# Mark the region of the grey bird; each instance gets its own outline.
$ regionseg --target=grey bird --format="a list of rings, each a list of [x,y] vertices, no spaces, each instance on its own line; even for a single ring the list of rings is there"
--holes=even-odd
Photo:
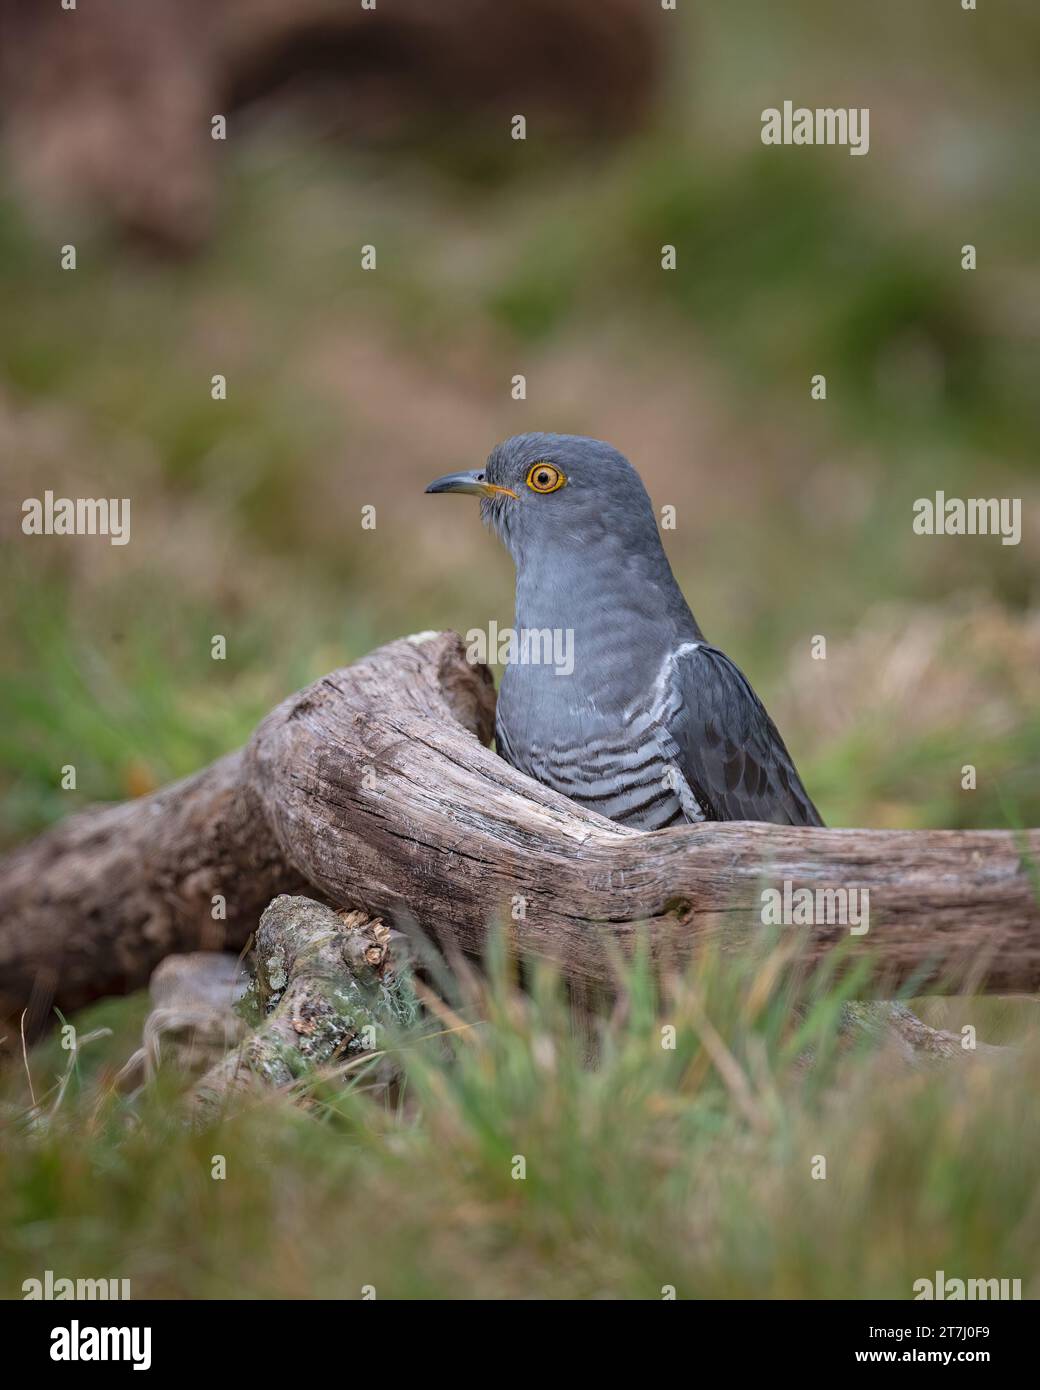
[[[798,825],[822,825],[779,733],[745,676],[721,650],[706,641],[671,572],[648,494],[630,461],[607,443],[579,436],[533,433],[514,437],[494,448],[483,469],[439,477],[425,491],[478,494],[484,521],[502,538],[517,569],[515,630],[520,641],[502,676],[496,716],[496,744],[502,757],[519,770],[610,819],[649,831],[684,822],[748,820]],[[554,634],[572,635],[573,664],[544,660]]]

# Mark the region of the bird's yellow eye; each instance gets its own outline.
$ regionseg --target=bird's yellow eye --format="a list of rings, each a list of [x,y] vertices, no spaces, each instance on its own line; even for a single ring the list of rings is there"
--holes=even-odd
[[[526,478],[526,486],[539,493],[550,493],[564,486],[567,480],[563,473],[553,465],[546,462],[536,462],[530,469]]]

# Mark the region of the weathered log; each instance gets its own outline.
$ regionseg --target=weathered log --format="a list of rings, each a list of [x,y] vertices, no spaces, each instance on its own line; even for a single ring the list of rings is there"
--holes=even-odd
[[[481,950],[489,921],[503,915],[518,950],[558,961],[573,979],[608,984],[615,955],[630,948],[645,923],[657,955],[679,961],[706,944],[736,952],[762,931],[762,887],[789,883],[811,889],[870,889],[870,930],[856,938],[842,924],[795,927],[802,965],[818,964],[841,942],[850,963],[870,952],[880,966],[876,992],[914,980],[919,993],[977,987],[1000,993],[1040,990],[1040,916],[1032,874],[1040,856],[1040,832],[837,830],[735,823],[689,826],[647,834],[610,823],[512,769],[489,748],[495,692],[487,669],[469,664],[457,634],[424,634],[390,644],[289,698],[263,721],[246,747],[186,781],[124,806],[85,812],[0,861],[0,1012],[14,1016],[32,999],[37,1023],[55,1002],[65,1011],[101,994],[142,986],[163,955],[205,946],[239,949],[272,895],[300,891],[395,922],[402,917],[469,953]],[[213,895],[226,899],[226,921],[214,921]]]
[[[304,887],[304,880],[284,861],[243,772],[243,751],[224,757],[197,774],[139,800],[87,810],[64,821],[0,862],[0,1018],[11,1019],[27,1007],[26,1035],[38,1034],[56,1004],[64,1012],[106,995],[124,993],[144,986],[158,962],[168,955],[203,949],[240,949],[259,921],[260,913],[275,894]]]
[[[1004,1046],[974,1041],[966,1048],[963,1036],[927,1025],[903,1004],[877,1001],[863,1002],[845,1002],[842,1009],[841,1033],[847,1038],[858,1041],[866,1037],[876,1045],[887,1045],[901,1060],[917,1064],[935,1061],[967,1060],[977,1055],[996,1056],[1010,1051]]]
[[[241,958],[228,953],[202,951],[166,957],[154,971],[148,986],[153,1006],[143,1026],[142,1045],[121,1069],[118,1080],[123,1091],[133,1090],[154,1076],[160,1064],[172,1065],[179,1072],[200,1077],[223,1059],[228,1050],[244,1039],[250,1028],[235,1006],[251,986],[251,977]]]
[[[256,1001],[263,1017],[259,1027],[208,1071],[194,1088],[191,1097],[195,1116],[202,1121],[220,1111],[231,1099],[273,1087],[284,1088],[333,1064],[372,1059],[365,1081],[383,1090],[397,1073],[396,1064],[378,1048],[387,1027],[404,1027],[414,1021],[418,1008],[390,947],[392,934],[385,924],[360,912],[340,913],[308,898],[280,895],[265,910],[256,937]]]

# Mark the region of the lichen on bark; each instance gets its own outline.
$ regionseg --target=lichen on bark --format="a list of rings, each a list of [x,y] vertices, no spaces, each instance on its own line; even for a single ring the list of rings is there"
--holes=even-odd
[[[265,909],[256,936],[254,993],[263,1018],[256,1030],[205,1075],[191,1093],[196,1114],[204,1118],[223,1107],[232,1095],[289,1086],[316,1070],[371,1053],[374,1060],[368,1079],[377,1085],[390,1083],[397,1067],[378,1047],[380,1032],[410,1026],[419,1012],[400,938],[380,920],[359,911],[340,912],[306,897],[279,895]]]

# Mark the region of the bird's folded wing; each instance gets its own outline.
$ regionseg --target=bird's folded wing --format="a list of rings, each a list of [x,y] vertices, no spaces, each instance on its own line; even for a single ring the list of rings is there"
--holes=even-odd
[[[804,788],[780,734],[742,672],[723,652],[705,643],[689,643],[674,659],[664,702],[664,724],[678,748],[679,767],[708,820],[746,820],[799,825],[822,825],[822,820]]]

